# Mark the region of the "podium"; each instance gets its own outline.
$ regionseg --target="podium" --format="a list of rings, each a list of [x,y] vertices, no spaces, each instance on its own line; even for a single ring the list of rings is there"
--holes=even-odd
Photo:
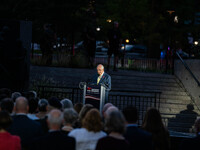
[[[83,86],[83,104],[90,104],[94,106],[95,108],[99,109],[100,112],[102,112],[103,107],[105,103],[105,89],[106,89],[104,85],[87,85],[86,82]]]

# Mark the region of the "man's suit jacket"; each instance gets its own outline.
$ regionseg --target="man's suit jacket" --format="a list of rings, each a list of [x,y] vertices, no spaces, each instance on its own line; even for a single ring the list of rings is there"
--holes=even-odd
[[[192,150],[199,149],[200,145],[200,135],[198,135],[194,138],[188,139],[187,140],[183,140],[181,144],[180,145],[180,150]]]
[[[32,146],[31,145],[31,150],[75,150],[75,139],[72,137],[70,137],[60,131],[51,131],[53,132],[48,132],[45,136],[38,138],[31,144]]]
[[[111,89],[111,78],[109,74],[108,76],[108,74],[104,72],[104,73],[101,78],[99,82],[99,84],[104,84],[106,87],[106,91],[110,91]],[[97,80],[99,76],[98,74],[97,74],[93,76],[91,82],[90,80],[89,84],[97,84]]]
[[[13,121],[12,125],[10,126],[8,130],[11,134],[16,135],[18,135],[21,139],[22,146],[25,147],[30,143],[33,138],[37,137],[42,135],[43,133],[40,123],[37,122],[28,118],[26,115],[15,115],[12,117]]]
[[[153,149],[152,138],[152,134],[137,127],[133,126],[128,126],[126,129],[126,134],[125,132],[124,136],[126,139],[130,144],[130,150],[149,150]]]
[[[105,95],[105,102],[109,101],[108,100],[108,96],[109,92],[111,89],[111,78],[109,74],[108,76],[108,74],[104,72],[104,73],[101,78],[99,82],[99,86],[100,84],[104,84],[106,88]],[[99,76],[98,74],[97,74],[93,76],[91,80],[88,84],[95,84],[96,85],[97,84],[97,80]]]

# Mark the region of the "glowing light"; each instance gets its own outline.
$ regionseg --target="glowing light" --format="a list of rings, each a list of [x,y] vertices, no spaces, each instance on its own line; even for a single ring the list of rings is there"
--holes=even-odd
[[[174,18],[174,22],[177,23],[178,23],[178,16],[175,16]]]
[[[194,44],[197,45],[198,45],[198,41],[194,41]]]
[[[101,30],[100,27],[97,27],[96,30],[97,31],[99,32]]]
[[[113,21],[111,19],[107,19],[107,22],[110,23]]]
[[[124,40],[127,42],[125,43],[129,43],[129,39]]]

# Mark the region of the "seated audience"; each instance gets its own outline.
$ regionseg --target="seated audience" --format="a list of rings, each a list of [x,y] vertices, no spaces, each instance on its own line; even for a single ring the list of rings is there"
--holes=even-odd
[[[11,135],[11,134],[7,132],[7,128],[11,125],[12,121],[12,120],[8,112],[4,111],[1,111],[0,114],[0,150],[21,150],[21,148],[20,137]]]
[[[190,139],[184,140],[181,142],[180,146],[180,150],[195,150],[199,148],[200,146],[200,118],[198,118],[195,122],[195,127],[194,125],[196,132],[196,137]]]
[[[106,126],[105,130],[109,133],[109,135],[100,139],[97,144],[96,149],[97,150],[129,150],[129,145],[128,143],[123,136],[123,135],[125,131],[125,119],[121,112],[119,111],[114,111],[110,113],[108,117],[107,115],[105,122]]]
[[[93,108],[94,108],[91,104],[87,104],[83,106],[79,114],[79,118],[80,128],[82,126],[82,122],[88,111],[92,109]]]
[[[106,114],[105,113],[109,107],[113,106],[113,104],[111,103],[106,103],[103,108],[102,110],[102,114],[105,119]]]
[[[41,125],[37,122],[28,118],[27,116],[28,110],[29,108],[27,99],[24,97],[19,97],[16,99],[15,112],[16,113],[13,117],[12,115],[13,122],[11,126],[10,126],[8,130],[11,134],[20,136],[22,144],[23,147],[29,146],[28,145],[33,138],[40,136],[43,134],[42,130]]]
[[[95,150],[96,144],[99,139],[105,136],[107,134],[100,130],[102,130],[102,125],[101,118],[100,114],[98,110],[93,108],[87,113],[82,122],[82,128],[78,129],[76,129],[72,130],[69,134],[69,136],[74,137],[76,140],[76,150]]]
[[[170,148],[170,143],[169,134],[162,121],[161,116],[158,110],[154,108],[151,108],[146,112],[144,120],[142,126],[142,128],[148,132],[152,133],[152,137],[153,145],[155,149],[156,150],[169,150]]]
[[[20,92],[13,92],[11,96],[11,97],[13,101],[14,103],[18,97],[22,96]]]
[[[38,120],[39,119],[36,115],[36,114],[38,107],[38,99],[36,98],[31,98],[28,100],[29,106],[29,113],[27,115],[30,119],[34,120]]]
[[[53,109],[55,110],[51,110],[51,111],[48,115],[48,119],[47,119],[49,130],[49,132],[44,136],[40,137],[33,142],[31,148],[31,149],[36,150],[75,150],[75,139],[66,135],[67,134],[63,134],[60,129],[63,121],[63,115],[61,111],[57,109]]]
[[[67,108],[69,109],[65,109],[64,112],[64,121],[63,125],[64,125],[62,128],[63,133],[69,134],[68,133],[73,130],[73,126],[74,126],[78,119],[78,113],[72,108]]]
[[[76,103],[74,106],[74,110],[79,114],[83,106],[83,104],[81,103]]]
[[[38,103],[38,108],[39,112],[36,114],[36,118],[37,117],[40,119],[46,118],[45,117],[47,114],[48,101],[45,99],[40,99]]]
[[[73,105],[71,100],[67,99],[63,99],[62,101],[61,99],[62,108],[63,110],[67,108],[73,108]]]
[[[2,110],[6,111],[10,114],[12,114],[14,106],[14,103],[12,99],[10,98],[6,98],[2,100],[0,104],[0,110]]]
[[[126,121],[126,131],[124,135],[126,139],[129,143],[130,145],[130,149],[133,150],[151,150],[153,147],[152,142],[152,135],[148,132],[139,128],[137,123],[138,119],[138,115],[137,108],[132,106],[130,106],[123,109],[123,113],[125,117]]]

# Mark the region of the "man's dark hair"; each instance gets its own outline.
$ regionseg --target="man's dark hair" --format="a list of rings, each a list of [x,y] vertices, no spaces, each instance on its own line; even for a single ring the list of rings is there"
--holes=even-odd
[[[38,99],[36,98],[31,98],[28,100],[29,108],[29,113],[35,113],[37,109],[38,105]]]
[[[123,113],[127,122],[130,123],[136,123],[138,119],[138,115],[137,108],[133,106],[129,106],[123,109]]]
[[[47,111],[48,101],[45,99],[40,99],[38,103],[38,108],[40,112],[46,112]]]
[[[2,111],[7,111],[8,113],[12,113],[14,107],[14,103],[12,99],[10,98],[5,98],[1,101],[0,106]]]
[[[8,112],[6,111],[0,111],[0,130],[3,129],[5,130],[11,125],[12,121],[12,120]]]

